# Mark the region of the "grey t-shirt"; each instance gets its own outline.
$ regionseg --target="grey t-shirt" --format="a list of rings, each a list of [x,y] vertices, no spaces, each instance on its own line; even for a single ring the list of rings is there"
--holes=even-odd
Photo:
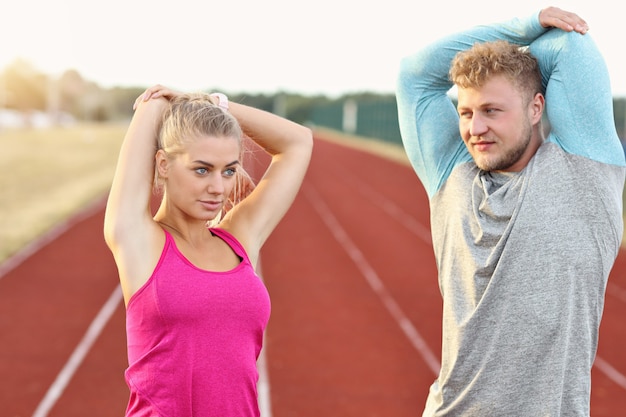
[[[526,168],[518,173],[497,174],[481,171],[471,162],[457,166],[441,189],[431,198],[431,224],[443,303],[442,369],[437,382],[432,386],[424,415],[447,415],[446,407],[453,411],[452,415],[475,416],[589,416],[590,373],[596,350],[606,282],[619,248],[622,234],[621,194],[625,168],[566,153],[554,143],[544,143]]]

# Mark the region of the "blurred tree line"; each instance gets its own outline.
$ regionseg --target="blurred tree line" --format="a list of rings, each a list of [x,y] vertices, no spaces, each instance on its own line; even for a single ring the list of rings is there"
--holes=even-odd
[[[85,79],[75,70],[67,70],[56,80],[38,70],[28,62],[19,59],[9,65],[0,72],[0,108],[10,109],[25,112],[37,111],[66,113],[71,115],[78,120],[95,121],[101,122],[129,119],[132,115],[132,103],[148,86],[102,88],[96,83]],[[313,97],[294,94],[282,93],[253,95],[223,91],[233,100],[269,111],[278,113],[292,120],[302,123],[307,121],[312,108],[318,105],[324,105],[341,99],[332,100],[322,95]],[[368,100],[372,100],[370,94],[365,94]]]
[[[103,122],[109,121],[128,120],[132,115],[132,104],[137,96],[142,93],[146,86],[102,88],[96,83],[85,79],[75,70],[66,70],[58,79],[54,79],[33,67],[29,62],[18,59],[9,65],[0,72],[0,108],[16,110],[25,113],[39,111],[55,114],[68,114],[77,120]],[[366,110],[360,118],[358,126],[350,133],[366,134],[373,131],[372,137],[379,136],[378,132],[367,126],[365,132],[361,132],[361,126],[372,123],[372,119],[383,118],[386,125],[392,124],[397,126],[397,113],[395,113],[395,98],[392,94],[379,94],[367,92],[348,94],[335,98],[330,98],[324,95],[308,96],[292,93],[280,92],[273,94],[246,94],[223,91],[235,101],[276,113],[299,123],[315,123],[342,130],[345,125],[345,119],[340,122],[337,118],[342,119],[348,102]],[[626,140],[626,97],[614,98],[614,115],[616,128],[622,140]],[[382,104],[386,107],[384,112],[373,110],[371,106],[378,106]],[[400,132],[394,131],[390,135],[395,142]],[[395,114],[389,116],[390,108]]]

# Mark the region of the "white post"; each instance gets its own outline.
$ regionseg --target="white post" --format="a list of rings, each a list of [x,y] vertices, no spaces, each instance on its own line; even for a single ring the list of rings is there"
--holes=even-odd
[[[287,109],[287,102],[286,95],[283,93],[278,93],[275,97],[273,103],[273,108],[272,112],[277,115],[282,117],[286,117]]]
[[[349,99],[344,102],[343,111],[342,127],[344,132],[352,134],[356,133],[357,128],[358,114],[358,106],[354,99]]]
[[[50,74],[48,76],[47,85],[46,108],[46,112],[48,116],[52,121],[54,125],[58,124],[60,115],[60,100],[59,81],[60,77],[56,77]]]

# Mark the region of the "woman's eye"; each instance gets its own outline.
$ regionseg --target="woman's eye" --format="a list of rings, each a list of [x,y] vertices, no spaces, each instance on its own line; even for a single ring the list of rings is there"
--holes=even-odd
[[[196,168],[195,171],[198,175],[204,175],[208,172],[207,168],[203,168],[204,167],[200,168]]]
[[[233,176],[236,174],[236,170],[234,168],[230,168],[224,171],[224,176],[228,177],[232,177]]]

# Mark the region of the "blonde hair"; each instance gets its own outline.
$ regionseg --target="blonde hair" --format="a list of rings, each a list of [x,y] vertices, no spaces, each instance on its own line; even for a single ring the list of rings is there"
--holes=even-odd
[[[170,106],[164,113],[157,139],[157,150],[163,150],[168,157],[172,157],[184,152],[186,144],[205,136],[222,137],[229,137],[238,141],[240,149],[240,161],[244,160],[243,132],[237,120],[229,112],[214,104],[207,93],[188,93],[181,94],[170,100]],[[235,185],[224,208],[224,213],[246,197],[254,188],[254,183],[246,171],[241,166],[236,170]],[[163,185],[158,171],[155,166],[154,180],[155,192],[161,193]]]
[[[538,93],[543,93],[541,74],[536,58],[531,54],[527,47],[521,47],[502,40],[491,42],[477,43],[470,49],[458,53],[453,60],[449,73],[451,81],[458,86],[464,88],[475,88],[482,87],[492,76],[502,75],[512,82],[518,91],[522,92],[527,100],[531,99]]]

